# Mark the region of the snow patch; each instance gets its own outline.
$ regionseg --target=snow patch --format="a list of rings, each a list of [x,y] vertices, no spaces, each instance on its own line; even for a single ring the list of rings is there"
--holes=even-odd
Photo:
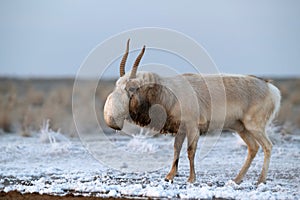
[[[134,152],[145,153],[154,153],[158,150],[158,146],[150,142],[150,140],[144,137],[140,137],[136,136],[130,140],[126,146],[128,151]]]
[[[80,140],[76,138],[59,139],[59,133],[52,131],[45,123],[42,133],[38,133],[30,137],[21,137],[16,134],[9,134],[1,135],[0,142],[0,149],[1,153],[0,160],[0,190],[6,192],[16,190],[22,193],[37,192],[41,194],[64,195],[68,194],[88,196],[107,197],[167,198],[202,199],[224,198],[229,199],[300,199],[299,186],[300,140],[294,137],[287,141],[283,140],[278,145],[274,145],[270,170],[268,174],[267,184],[256,186],[255,182],[259,175],[263,159],[263,153],[259,152],[242,183],[238,185],[229,179],[233,178],[241,167],[247,150],[235,148],[236,141],[231,134],[223,135],[207,157],[202,160],[196,160],[196,168],[197,180],[195,184],[186,184],[189,172],[189,166],[186,152],[182,152],[179,164],[179,173],[172,184],[164,181],[164,177],[170,168],[161,169],[156,171],[144,173],[126,173],[106,168],[91,156],[83,147]],[[150,152],[160,150],[160,146],[168,144],[170,139],[158,141],[156,137],[140,141],[139,138],[132,138],[127,145],[135,150]],[[41,142],[41,134],[47,135],[47,142]],[[58,151],[61,146],[69,146],[63,151]],[[167,154],[164,150],[159,154]],[[50,152],[59,152],[54,154]]]

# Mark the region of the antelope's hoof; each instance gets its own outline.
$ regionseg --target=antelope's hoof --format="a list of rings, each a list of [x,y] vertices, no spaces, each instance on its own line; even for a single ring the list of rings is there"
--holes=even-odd
[[[173,179],[168,179],[167,176],[164,180],[167,182],[173,183]]]
[[[195,182],[195,178],[188,178],[187,182],[190,183],[194,183]]]
[[[233,180],[235,183],[239,185],[240,184],[244,181],[239,179],[237,179],[237,178]]]
[[[266,179],[262,176],[260,176],[257,183],[256,184],[257,186],[262,183],[265,184],[266,184]]]
[[[266,181],[260,180],[256,183],[257,186],[261,184],[266,184]]]

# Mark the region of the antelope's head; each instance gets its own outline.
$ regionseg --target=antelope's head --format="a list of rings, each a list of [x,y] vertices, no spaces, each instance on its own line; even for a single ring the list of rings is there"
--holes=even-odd
[[[116,130],[121,130],[124,124],[124,120],[129,117],[129,103],[131,98],[138,88],[139,88],[145,84],[145,82],[149,82],[149,79],[152,79],[154,73],[144,72],[137,72],[138,67],[143,55],[145,51],[145,45],[138,56],[135,61],[130,73],[125,73],[125,66],[129,51],[129,39],[127,42],[126,51],[121,61],[120,66],[120,77],[117,81],[114,89],[112,93],[108,96],[104,106],[104,119],[107,125],[112,128]]]

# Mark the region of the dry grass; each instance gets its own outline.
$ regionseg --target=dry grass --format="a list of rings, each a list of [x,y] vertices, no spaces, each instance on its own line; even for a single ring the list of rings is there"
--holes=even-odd
[[[289,126],[294,127],[300,128],[300,114],[299,116],[300,110],[300,89],[299,91],[300,85],[300,79],[294,79],[296,78],[292,79],[279,79],[274,82],[275,85],[280,89],[282,96],[281,107],[277,120],[280,124],[289,124]]]
[[[22,136],[26,136],[27,137],[31,135],[30,132],[30,124],[32,121],[31,116],[31,112],[30,107],[25,111],[27,112],[23,113],[23,118],[21,124],[21,134]]]
[[[1,113],[0,111],[0,128],[5,132],[12,132],[13,130],[13,124],[12,111],[16,103],[16,92],[14,86],[11,84],[9,84],[8,89],[8,93],[3,95],[4,96],[0,98]]]
[[[51,122],[51,128],[55,131],[60,129],[61,133],[67,134],[73,136],[77,135],[72,113],[72,102],[73,80],[69,79],[53,80],[24,80],[0,78],[0,128],[5,132],[17,132],[24,136],[30,136],[32,132],[39,130],[44,120],[49,119]],[[113,89],[114,85],[114,81],[103,81],[99,83],[98,88],[94,91],[89,80],[81,84],[76,97],[75,106],[79,109],[81,121],[80,128],[86,132],[95,131],[98,124],[103,118],[103,108],[104,102],[107,96]],[[277,119],[277,123],[292,127],[300,127],[300,79],[278,79],[273,82],[281,90],[282,96],[282,105],[279,115]],[[94,113],[90,113],[90,108],[95,108],[98,121],[92,120]],[[89,96],[94,95],[96,99],[96,106],[91,102]],[[290,128],[286,128],[288,133],[293,132]],[[105,127],[105,124],[101,124],[101,127]]]

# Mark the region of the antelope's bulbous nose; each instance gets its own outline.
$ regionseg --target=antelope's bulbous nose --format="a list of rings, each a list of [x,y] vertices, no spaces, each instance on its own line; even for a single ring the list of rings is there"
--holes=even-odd
[[[110,116],[105,116],[104,119],[105,117],[105,121],[108,126],[113,129],[117,130],[121,130],[123,127],[123,119],[122,121],[120,120],[115,120],[114,117]]]
[[[109,127],[115,129],[115,130],[119,130],[123,129],[124,121],[128,112],[128,102],[129,100],[127,96],[127,93],[119,88],[118,88],[108,96],[104,106],[103,115],[104,113],[104,119],[106,123]]]

